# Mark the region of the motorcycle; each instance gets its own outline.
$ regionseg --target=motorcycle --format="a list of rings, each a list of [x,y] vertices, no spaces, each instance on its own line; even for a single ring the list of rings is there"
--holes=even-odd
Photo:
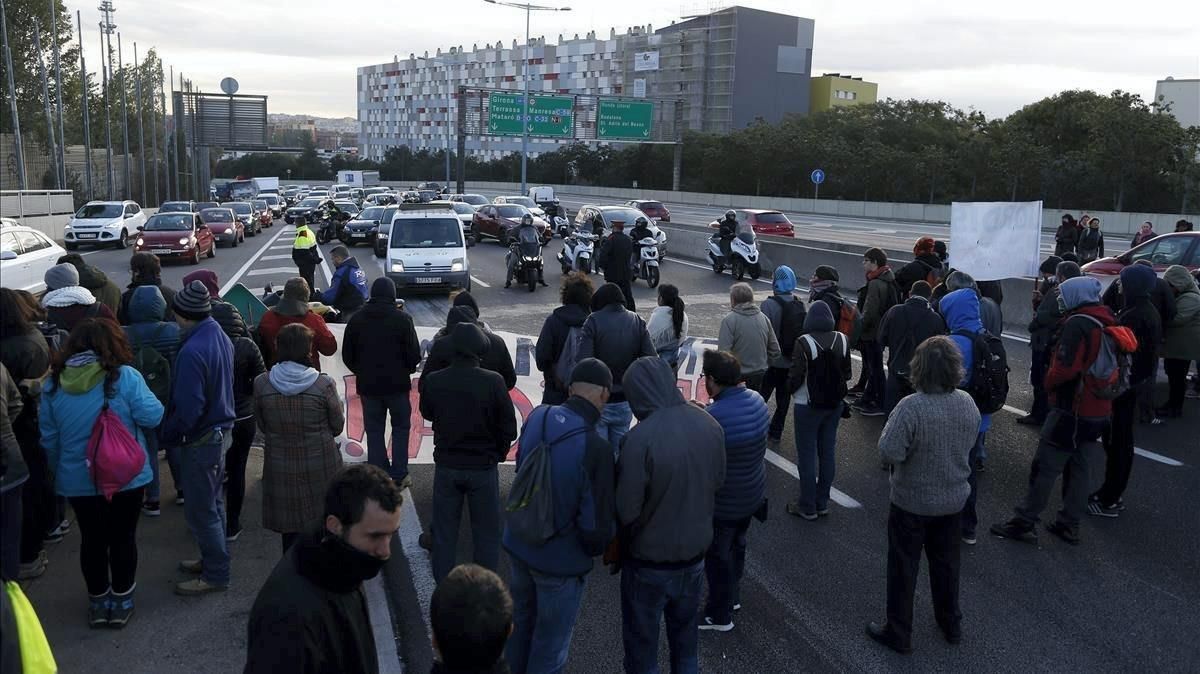
[[[569,236],[564,236],[564,244],[557,257],[564,275],[574,270],[591,275],[595,236],[584,231],[579,231]]]
[[[568,236],[569,222],[565,217],[557,215],[549,218],[553,231],[565,240]]]
[[[518,283],[524,281],[527,285],[529,292],[533,292],[542,280],[543,270],[542,245],[537,230],[531,227],[518,227],[517,232],[517,238],[512,243],[506,256],[506,264],[510,261],[513,255],[517,255],[513,276]]]
[[[644,279],[650,288],[654,288],[658,286],[660,279],[659,258],[657,240],[651,237],[646,237],[636,242],[639,249],[639,254],[633,258],[632,264],[633,280]]]
[[[727,257],[721,247],[720,234],[714,234],[710,237],[707,255],[714,272],[720,275],[728,265],[732,274],[738,281],[743,280],[747,273],[754,279],[758,279],[761,275],[761,268],[755,234],[750,230],[746,229],[738,233],[730,242],[730,253]]]

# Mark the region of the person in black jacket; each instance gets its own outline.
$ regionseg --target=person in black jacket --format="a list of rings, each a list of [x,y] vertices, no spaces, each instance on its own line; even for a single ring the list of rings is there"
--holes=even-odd
[[[501,529],[497,464],[505,460],[518,431],[515,411],[502,376],[480,367],[480,358],[488,349],[488,339],[481,329],[472,322],[460,322],[444,339],[454,350],[450,366],[422,377],[420,412],[432,425],[434,433],[434,474],[432,532],[432,567],[435,581],[440,582],[454,566],[464,498],[469,506],[475,563],[493,570],[498,569]]]
[[[1169,285],[1163,278],[1156,276],[1155,284],[1150,293],[1150,302],[1157,311],[1164,326],[1173,320],[1177,311],[1174,294]],[[1112,309],[1114,313],[1119,313],[1126,306],[1123,296],[1122,289],[1123,285],[1119,278],[1109,285],[1102,296],[1102,303]],[[1153,264],[1149,259],[1138,259],[1134,264],[1144,266],[1153,269]]]
[[[1031,299],[1034,316],[1027,328],[1030,336],[1031,357],[1030,364],[1030,383],[1033,394],[1033,403],[1029,414],[1019,418],[1018,423],[1025,425],[1041,425],[1049,411],[1049,401],[1044,385],[1044,377],[1049,366],[1053,336],[1057,320],[1062,317],[1058,310],[1057,299],[1054,290],[1062,279],[1058,272],[1063,261],[1056,255],[1050,255],[1039,267],[1040,278],[1036,283]],[[1070,267],[1061,267],[1068,271]]]
[[[913,284],[918,281],[928,281],[932,278],[937,278],[941,277],[942,261],[934,251],[935,241],[932,237],[920,237],[914,246],[913,252],[915,259],[904,266],[897,273],[895,278],[901,292],[902,299],[906,299],[909,295]]]
[[[558,362],[565,348],[572,328],[581,328],[591,312],[590,307],[593,295],[593,285],[589,276],[578,272],[572,272],[562,278],[560,293],[561,306],[557,307],[544,321],[535,349],[535,360],[537,368],[543,372],[544,380],[542,404],[563,404],[568,398],[568,383],[559,381],[556,372]]]
[[[918,280],[911,285],[909,298],[903,303],[892,307],[885,316],[879,332],[880,343],[888,350],[888,373],[885,391],[885,407],[889,414],[899,400],[915,392],[909,379],[909,363],[917,347],[929,337],[947,333],[944,319],[931,309],[929,299],[932,289],[926,281]]]
[[[605,281],[616,284],[622,291],[625,301],[625,307],[631,311],[637,311],[631,287],[631,263],[635,248],[634,241],[623,232],[624,227],[623,223],[613,222],[613,233],[603,242],[597,257],[597,265],[603,269]]]
[[[403,495],[386,473],[373,465],[357,464],[342,469],[332,480],[325,494],[324,520],[319,528],[300,538],[277,564],[255,599],[247,626],[247,657],[244,669],[245,674],[357,672],[368,673],[379,672],[375,640],[362,583],[376,576],[390,557],[391,541],[399,527]]]
[[[408,473],[408,446],[411,410],[410,395],[412,374],[420,363],[421,349],[412,317],[396,306],[396,287],[391,279],[380,277],[372,283],[369,299],[362,309],[354,314],[346,326],[342,346],[342,360],[356,376],[356,389],[361,402],[367,442],[368,462],[383,469],[404,489],[412,483]],[[385,424],[390,413],[392,455],[389,461],[384,434]]]
[[[1153,414],[1153,392],[1157,371],[1158,348],[1163,336],[1163,324],[1149,297],[1157,276],[1152,268],[1136,264],[1128,266],[1120,272],[1120,279],[1123,287],[1124,307],[1117,316],[1118,324],[1130,328],[1138,342],[1138,347],[1131,359],[1129,377],[1130,389],[1113,401],[1111,423],[1101,436],[1107,459],[1103,485],[1089,497],[1088,512],[1092,515],[1111,518],[1117,517],[1122,507],[1122,498],[1133,466],[1135,413],[1138,408]]]
[[[619,452],[622,439],[628,431],[633,417],[633,412],[625,396],[623,377],[630,365],[640,357],[657,356],[644,321],[637,313],[628,310],[623,306],[621,289],[613,283],[606,283],[593,294],[592,311],[583,324],[578,359],[594,357],[605,363],[613,374],[613,389],[597,426],[597,432],[609,442],[615,452]]]
[[[238,331],[247,331],[246,325],[238,309],[230,303],[223,301],[220,294],[220,286],[219,279],[216,273],[207,269],[201,269],[189,273],[183,277],[183,287],[187,287],[194,280],[199,280],[204,284],[209,293],[212,310],[211,316],[221,327],[226,334]]]
[[[1064,214],[1061,219],[1061,223],[1055,234],[1055,247],[1054,256],[1061,256],[1065,253],[1074,253],[1079,239],[1079,228],[1076,219],[1070,214]]]
[[[139,286],[152,285],[158,287],[167,305],[166,314],[163,320],[169,322],[174,321],[174,315],[171,307],[176,291],[163,285],[161,279],[161,263],[158,257],[151,253],[139,252],[133,254],[130,259],[130,268],[132,280],[125,291],[121,294],[119,307],[117,313],[118,322],[123,326],[131,324],[128,314],[128,306],[134,290]]]
[[[484,369],[500,374],[508,390],[516,386],[516,375],[511,353],[503,339],[489,330],[479,321],[477,312],[468,304],[462,304],[449,309],[446,326],[437,333],[429,348],[418,384],[419,390],[423,391],[426,378],[433,373],[450,366],[454,358],[454,348],[452,342],[448,337],[459,323],[469,323],[474,324],[481,329],[488,344],[480,359],[480,366]]]

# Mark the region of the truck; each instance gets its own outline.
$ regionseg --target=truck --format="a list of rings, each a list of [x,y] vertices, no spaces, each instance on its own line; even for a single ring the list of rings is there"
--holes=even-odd
[[[356,187],[368,187],[378,185],[380,182],[379,171],[349,170],[338,170],[336,178],[336,183],[346,184]]]
[[[255,194],[270,193],[278,194],[280,189],[279,177],[254,177],[252,181],[256,190]]]
[[[249,179],[235,179],[228,182],[228,194],[227,199],[234,201],[247,201],[253,198],[257,193],[255,189],[254,181]]]

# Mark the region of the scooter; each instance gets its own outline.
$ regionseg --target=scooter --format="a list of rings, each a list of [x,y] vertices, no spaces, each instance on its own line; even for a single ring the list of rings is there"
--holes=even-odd
[[[320,244],[326,244],[335,238],[336,225],[333,218],[326,217],[320,220],[316,235],[317,242]]]
[[[653,237],[645,237],[637,242],[639,249],[639,255],[633,259],[633,280],[644,279],[650,288],[654,288],[658,286],[660,279],[659,256],[657,242]]]
[[[710,237],[707,255],[714,272],[720,275],[728,265],[732,274],[738,281],[743,280],[747,273],[754,279],[758,279],[761,275],[761,267],[756,239],[753,233],[748,231],[743,231],[730,241],[730,255],[726,256],[721,249],[720,234],[714,234]]]
[[[523,280],[527,285],[529,292],[534,292],[539,283],[543,283],[543,268],[542,245],[533,229],[522,227],[517,240],[512,242],[506,257],[506,266],[511,256],[517,255],[513,277],[519,284]]]
[[[572,235],[564,237],[564,244],[557,257],[564,275],[574,270],[591,275],[595,236],[584,231],[578,231]]]
[[[556,215],[551,218],[552,222],[553,231],[565,240],[568,237],[569,223],[566,217]]]

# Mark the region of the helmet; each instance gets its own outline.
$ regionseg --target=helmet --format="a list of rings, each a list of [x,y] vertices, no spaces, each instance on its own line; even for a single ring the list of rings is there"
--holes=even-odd
[[[642,226],[649,227],[649,220],[644,216],[639,216],[635,221],[635,227]]]
[[[527,213],[522,216],[521,221],[521,225],[533,225],[533,218],[531,214]]]
[[[736,212],[732,209],[726,211],[724,215],[725,219],[729,219],[732,220],[736,219]]]

